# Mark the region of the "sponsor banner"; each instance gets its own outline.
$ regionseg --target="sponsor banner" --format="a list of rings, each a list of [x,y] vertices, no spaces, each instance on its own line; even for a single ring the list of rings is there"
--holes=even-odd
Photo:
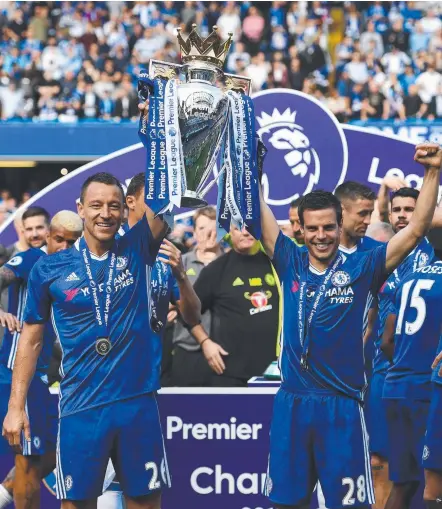
[[[164,490],[162,509],[175,509],[182,506],[182,500],[186,501],[185,506],[195,509],[274,509],[272,503],[261,494],[266,478],[269,443],[269,429],[275,392],[278,384],[257,379],[253,388],[239,389],[162,389],[158,398],[169,468],[172,476],[172,488]],[[55,477],[51,474],[45,481],[45,487],[42,491],[42,506],[46,509],[58,509],[59,505],[54,496]],[[12,458],[0,457],[0,474],[5,475],[12,464]],[[315,493],[312,498],[311,509],[325,509]],[[417,496],[417,502],[412,509],[424,509]],[[54,407],[58,401],[58,396],[53,395]],[[83,475],[87,475],[88,467],[86,463]]]
[[[437,143],[442,144],[442,121],[440,120],[433,121],[419,120],[396,121],[390,120],[380,120],[378,121],[352,121],[351,124],[357,126],[366,128],[378,133],[380,132],[387,135],[394,135],[404,139],[410,140],[414,143],[420,143],[426,141],[426,140]]]
[[[264,194],[278,221],[288,221],[289,201],[314,189],[324,189],[332,191],[345,180],[353,180],[368,184],[376,191],[385,175],[392,174],[404,177],[413,187],[420,187],[424,169],[414,161],[414,143],[396,135],[355,125],[340,125],[328,110],[314,98],[299,92],[286,89],[273,89],[257,93],[253,98],[257,129],[268,149],[263,168],[263,178]],[[145,168],[146,150],[140,143],[118,151],[89,163],[55,182],[34,196],[26,205],[36,204],[45,208],[52,214],[62,209],[75,209],[81,186],[85,179],[96,172],[106,171],[115,174],[126,187],[132,176]],[[7,246],[17,239],[12,222],[13,218],[9,218],[0,228],[0,243]],[[432,134],[418,134],[410,129],[429,129],[429,126],[405,126],[414,139],[421,141],[427,138],[436,141],[435,134],[438,126],[432,123]],[[206,198],[209,203],[216,204],[216,186],[212,186]],[[394,130],[402,136],[399,124],[392,124]],[[133,139],[137,138],[137,131],[134,126]],[[186,213],[181,209],[176,217]]]

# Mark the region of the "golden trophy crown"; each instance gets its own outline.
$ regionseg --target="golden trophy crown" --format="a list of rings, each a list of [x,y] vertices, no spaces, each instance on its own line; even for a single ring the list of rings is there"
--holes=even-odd
[[[195,61],[202,61],[210,63],[221,69],[223,65],[232,43],[232,38],[233,34],[229,32],[229,38],[223,42],[217,32],[217,26],[214,26],[212,32],[206,39],[202,39],[196,30],[197,25],[193,23],[192,30],[185,41],[180,32],[180,28],[177,29],[178,33],[177,37],[180,47],[182,55],[181,55],[183,63],[189,63]]]

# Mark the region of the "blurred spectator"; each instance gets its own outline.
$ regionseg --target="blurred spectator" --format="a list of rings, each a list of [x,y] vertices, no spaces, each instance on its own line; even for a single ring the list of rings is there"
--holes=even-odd
[[[419,90],[417,85],[411,84],[408,89],[408,95],[404,99],[405,114],[407,118],[422,118],[428,109],[428,105],[423,102],[418,93]]]
[[[29,25],[29,29],[32,31],[34,38],[44,43],[47,41],[48,30],[49,28],[48,12],[48,8],[44,6],[40,5],[36,5],[34,15],[31,19]]]
[[[390,118],[395,118],[398,116],[401,120],[405,120],[405,110],[403,102],[403,90],[400,84],[396,74],[390,74],[390,75],[383,85],[382,90],[383,93],[386,98],[385,106],[385,110],[382,118],[386,120]]]
[[[9,85],[6,87],[0,87],[0,116],[1,120],[7,120],[19,117],[21,113],[23,94],[22,90],[18,89],[16,84],[14,81],[10,81]]]
[[[243,21],[242,30],[242,35],[247,51],[253,56],[257,54],[261,47],[265,26],[265,19],[255,5],[249,8],[248,14]]]
[[[425,33],[432,34],[438,31],[442,28],[442,23],[440,19],[435,10],[429,9],[426,16],[421,20],[422,27]]]
[[[355,83],[363,84],[367,81],[368,77],[368,71],[366,63],[361,60],[361,54],[358,52],[354,52],[351,61],[344,67],[351,81]]]
[[[410,50],[413,55],[423,50],[427,50],[429,43],[430,39],[430,35],[425,32],[421,22],[417,22],[414,28],[414,30],[410,37]]]
[[[116,120],[126,119],[127,120],[137,120],[139,115],[138,110],[138,101],[137,96],[132,86],[129,75],[124,76],[121,87],[116,91],[116,99],[113,111],[113,115]]]
[[[361,51],[365,54],[369,53],[372,49],[374,44],[374,53],[377,58],[381,58],[384,53],[384,47],[383,40],[381,35],[375,31],[375,22],[371,20],[367,22],[367,27],[366,31],[361,34],[360,43],[360,47]]]
[[[50,37],[48,41],[47,45],[44,49],[41,55],[41,66],[44,72],[50,72],[56,79],[60,79],[62,75],[63,68],[65,64],[66,58],[59,46],[57,46],[57,41],[55,37]]]
[[[386,110],[387,106],[385,97],[380,90],[378,84],[374,80],[370,80],[368,87],[368,92],[367,97],[363,99],[362,103],[361,112],[361,120],[376,119],[380,119],[384,116],[385,117],[387,112]]]
[[[152,58],[172,62],[179,62],[179,49],[175,38],[178,25],[186,36],[195,22],[202,37],[207,36],[214,25],[218,25],[220,37],[226,39],[232,31],[234,41],[225,67],[228,72],[251,77],[254,91],[278,87],[287,87],[313,94],[332,107],[343,121],[364,117],[379,118],[377,100],[381,93],[389,105],[382,118],[405,118],[406,112],[415,110],[415,93],[408,102],[409,86],[417,84],[419,97],[428,107],[424,117],[438,118],[437,76],[442,72],[442,28],[439,5],[434,2],[345,2],[344,7],[345,27],[341,34],[329,14],[330,4],[323,2],[224,2],[91,2],[48,2],[14,2],[0,17],[0,101],[2,105],[2,119],[77,120],[85,118],[99,118],[106,121],[134,119],[132,106],[139,72],[147,68]],[[337,43],[334,55],[329,55],[329,32]],[[379,91],[373,94],[370,90],[370,81],[376,82]],[[90,85],[85,100],[86,84]],[[341,107],[346,103],[345,116]]]
[[[295,90],[302,90],[305,77],[305,73],[302,71],[301,64],[301,60],[298,58],[293,58],[290,64],[290,68],[288,72],[290,87]]]
[[[93,84],[89,83],[85,85],[85,92],[81,98],[81,111],[82,117],[87,119],[98,118],[100,109],[100,99],[98,95],[94,92]]]
[[[428,117],[430,120],[434,120],[435,118],[440,119],[442,119],[442,83],[440,83],[439,86],[437,93],[432,99],[428,110]]]
[[[428,68],[426,72],[424,72],[417,78],[416,83],[419,89],[419,93],[420,97],[424,103],[429,104],[436,95],[439,89],[442,82],[442,77],[440,73],[435,70],[434,63],[430,62],[428,65]]]
[[[385,45],[387,50],[391,48],[396,48],[400,51],[404,53],[408,51],[409,45],[409,33],[405,32],[403,28],[403,24],[402,19],[397,19],[393,24],[391,29],[388,30],[385,34]]]
[[[411,60],[409,56],[397,47],[393,46],[390,52],[387,53],[382,57],[381,62],[384,67],[387,74],[393,73],[396,74],[400,74],[404,72],[405,66],[410,64]]]
[[[259,52],[256,56],[252,57],[251,64],[247,68],[245,72],[246,76],[250,77],[252,81],[252,85],[254,90],[261,90],[263,87],[268,77],[271,67],[270,63],[266,60],[264,52]]]
[[[233,40],[238,41],[240,37],[241,33],[241,20],[238,11],[239,9],[235,2],[228,2],[222,11],[222,12],[217,21],[217,25],[219,29],[219,36],[226,40],[229,36],[229,32],[233,34]],[[186,2],[191,4],[193,2]]]
[[[346,119],[346,115],[348,108],[346,98],[339,95],[336,89],[332,89],[329,96],[325,101],[325,104],[331,112],[335,115],[339,122],[344,122]]]

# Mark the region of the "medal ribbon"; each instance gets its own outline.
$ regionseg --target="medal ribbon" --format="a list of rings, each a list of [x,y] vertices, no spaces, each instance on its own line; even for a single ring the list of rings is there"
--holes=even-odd
[[[101,338],[105,338],[109,340],[110,332],[110,326],[109,319],[114,289],[113,283],[116,264],[116,259],[115,242],[109,254],[109,259],[105,270],[104,281],[104,291],[100,293],[98,284],[92,271],[91,256],[84,237],[80,238],[80,250],[85,266],[86,272],[93,301],[94,313],[97,331],[97,340]]]
[[[308,370],[308,358],[310,338],[310,332],[315,315],[322,304],[323,299],[333,276],[344,260],[340,252],[331,266],[329,266],[323,278],[322,284],[319,287],[311,310],[306,323],[305,322],[305,314],[306,292],[308,273],[308,264],[301,277],[299,292],[298,311],[298,316],[299,338],[303,351],[301,359],[301,367]]]

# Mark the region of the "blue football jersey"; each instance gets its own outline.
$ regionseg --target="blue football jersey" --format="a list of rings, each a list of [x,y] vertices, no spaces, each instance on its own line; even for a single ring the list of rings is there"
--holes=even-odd
[[[324,391],[344,394],[358,400],[362,400],[365,387],[363,344],[362,338],[364,321],[375,294],[388,275],[385,268],[386,254],[386,243],[372,250],[354,253],[350,258],[343,254],[344,261],[330,279],[330,285],[326,289],[322,302],[318,305],[315,317],[308,332],[309,341],[308,370],[301,368],[304,340],[298,327],[303,318],[299,316],[300,283],[304,283],[302,274],[308,274],[306,285],[306,307],[305,316],[309,316],[315,292],[323,286],[324,276],[309,266],[308,252],[299,248],[280,232],[277,240],[274,253],[273,262],[281,281],[284,299],[283,340],[280,361],[283,388],[289,391]]]
[[[45,250],[41,249],[32,248],[24,252],[19,253],[6,263],[5,267],[12,271],[15,275],[17,279],[8,287],[8,312],[16,316],[20,322],[23,322],[25,307],[27,299],[27,284],[30,273],[36,262],[42,257],[46,256]],[[20,333],[16,331],[12,332],[5,328],[4,337],[0,349],[0,363],[12,370],[14,365]],[[39,376],[44,378],[46,374],[51,356],[53,347],[54,333],[52,327],[49,323],[45,328],[43,346],[38,361],[36,371]]]
[[[434,249],[431,244],[427,238],[423,238],[421,242],[416,247],[399,266],[397,269],[398,277],[400,281],[410,272],[416,271],[415,270],[420,267],[423,267],[434,261],[435,257]]]
[[[394,302],[396,290],[399,284],[399,278],[397,268],[388,278],[386,282],[381,287],[378,293],[377,298],[378,313],[377,322],[377,328],[374,334],[374,345],[373,368],[373,373],[385,373],[390,365],[390,363],[380,347],[381,347],[385,325],[388,315],[395,312]]]
[[[355,253],[369,251],[383,245],[384,243],[375,240],[367,236],[358,239],[357,244],[351,248],[348,248],[342,245],[339,246],[339,250],[347,256],[351,256]]]
[[[180,300],[180,295],[178,283],[174,277],[170,277],[170,285],[169,289],[170,293],[170,299],[173,304]],[[130,230],[128,223],[124,223],[119,229],[116,239],[124,235]],[[156,261],[152,271],[160,272],[162,268],[161,267],[161,262]],[[165,324],[168,316],[160,317],[160,318]]]
[[[109,318],[111,350],[103,357],[96,352],[97,328],[95,310],[79,240],[73,248],[42,258],[35,266],[30,275],[25,316],[26,323],[43,323],[52,316],[54,328],[60,340],[63,354],[60,370],[62,377],[60,388],[60,415],[65,416],[79,411],[158,390],[162,348],[159,336],[152,333],[149,321],[150,276],[160,244],[153,238],[146,218],[144,218],[122,237],[115,241],[116,271],[113,280]],[[109,262],[107,253],[99,258],[91,254],[91,269],[97,289],[102,293],[104,289],[104,278]]]
[[[431,264],[409,272],[402,280],[396,292],[395,307],[397,318],[395,334],[395,345],[393,363],[388,370],[384,387],[383,398],[403,398],[419,400],[429,400],[431,392],[431,365],[436,354],[442,323],[441,305],[442,301],[442,262],[438,261]]]
[[[373,361],[373,372],[386,372],[390,365],[388,360],[380,348],[384,331],[386,320],[389,314],[395,314],[395,309],[394,305],[396,293],[401,281],[408,273],[416,270],[417,268],[425,266],[434,260],[435,256],[433,248],[428,239],[424,238],[391,275],[381,289],[378,295],[378,326],[377,333],[375,337],[375,353]]]

